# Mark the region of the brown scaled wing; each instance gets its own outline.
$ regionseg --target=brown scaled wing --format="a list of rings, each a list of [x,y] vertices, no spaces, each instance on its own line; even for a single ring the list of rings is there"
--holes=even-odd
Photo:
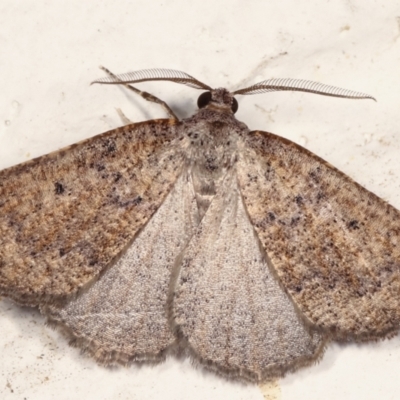
[[[7,169],[0,172],[0,294],[10,297],[22,304],[36,305],[40,303],[52,302],[74,292],[97,275],[132,241],[138,231],[162,203],[181,171],[183,157],[177,146],[176,122],[172,120],[158,120],[149,122],[134,124],[107,132],[64,149]]]
[[[309,151],[287,140],[266,132],[255,131],[243,137],[245,147],[238,164],[239,185],[249,215],[268,258],[284,286],[300,310],[312,324],[330,332],[336,339],[372,339],[385,336],[398,330],[400,317],[400,212]]]

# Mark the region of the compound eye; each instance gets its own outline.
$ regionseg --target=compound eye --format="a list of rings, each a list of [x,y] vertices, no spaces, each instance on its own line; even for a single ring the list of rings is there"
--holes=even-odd
[[[211,92],[205,92],[201,94],[198,99],[197,104],[199,108],[203,108],[208,105],[211,100],[212,96],[211,97]]]
[[[238,103],[236,99],[234,98],[233,97],[232,106],[231,104],[231,109],[234,114],[238,111]]]

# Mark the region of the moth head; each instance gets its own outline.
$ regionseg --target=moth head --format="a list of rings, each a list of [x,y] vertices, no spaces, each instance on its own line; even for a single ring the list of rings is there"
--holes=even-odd
[[[220,89],[216,89],[202,93],[199,97],[197,102],[198,108],[211,108],[224,111],[228,111],[234,113],[236,113],[238,109],[238,103],[232,93],[223,88],[218,88]]]

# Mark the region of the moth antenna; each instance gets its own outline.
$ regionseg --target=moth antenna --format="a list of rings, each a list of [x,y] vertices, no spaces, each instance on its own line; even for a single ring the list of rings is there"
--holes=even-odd
[[[110,84],[122,84],[137,83],[147,81],[169,81],[186,85],[193,88],[198,89],[213,90],[209,86],[199,81],[195,78],[181,71],[166,69],[146,69],[133,72],[130,72],[98,79],[91,83]],[[104,66],[99,68],[105,70]]]
[[[282,91],[298,91],[311,93],[328,96],[352,99],[371,99],[375,101],[377,100],[373,97],[364,93],[340,88],[316,82],[298,79],[280,79],[272,78],[242,89],[237,90],[232,94],[237,95],[255,94],[267,92]]]

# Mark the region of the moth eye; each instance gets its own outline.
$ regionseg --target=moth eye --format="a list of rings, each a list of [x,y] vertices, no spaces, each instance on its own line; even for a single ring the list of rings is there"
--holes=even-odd
[[[231,109],[234,114],[237,112],[238,108],[238,103],[236,99],[234,97],[233,99]]]
[[[201,94],[198,99],[197,104],[199,108],[203,108],[207,105],[208,105],[211,100],[212,96],[211,97],[211,92],[205,92]]]

